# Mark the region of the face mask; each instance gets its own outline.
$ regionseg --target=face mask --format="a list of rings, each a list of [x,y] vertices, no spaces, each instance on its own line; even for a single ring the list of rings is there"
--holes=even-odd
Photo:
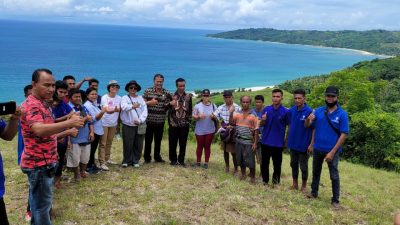
[[[337,103],[337,101],[336,101],[332,103],[330,103],[325,100],[325,102],[328,107],[329,108],[330,108],[334,107]]]

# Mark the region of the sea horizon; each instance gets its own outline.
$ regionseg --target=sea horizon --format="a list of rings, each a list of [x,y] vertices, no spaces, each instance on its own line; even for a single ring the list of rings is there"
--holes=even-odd
[[[327,48],[316,46],[294,45],[279,43],[221,39],[206,37],[207,34],[219,32],[212,30],[177,28],[163,28],[117,25],[110,25],[45,22],[35,22],[0,20],[0,51],[8,53],[0,55],[0,79],[9,81],[0,84],[0,102],[14,100],[19,103],[23,101],[23,87],[31,82],[31,75],[34,69],[43,67],[51,69],[55,75],[56,79],[62,79],[64,75],[71,74],[77,78],[77,82],[87,76],[97,78],[100,82],[100,94],[105,94],[107,81],[115,78],[121,85],[120,96],[126,92],[122,89],[129,80],[136,79],[144,88],[152,86],[153,74],[160,73],[165,76],[165,88],[172,91],[176,89],[174,84],[175,78],[182,77],[186,79],[188,92],[207,88],[213,91],[221,91],[225,89],[264,87],[277,85],[285,81],[307,76],[325,74],[348,67],[360,61],[385,57],[377,55],[371,55],[358,50],[346,49]],[[87,83],[81,88],[86,89]]]

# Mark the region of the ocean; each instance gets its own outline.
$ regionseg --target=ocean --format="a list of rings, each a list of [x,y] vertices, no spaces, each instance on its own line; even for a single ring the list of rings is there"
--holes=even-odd
[[[192,91],[207,88],[213,90],[219,90],[235,88],[269,86],[281,83],[286,80],[298,78],[303,76],[323,74],[342,69],[362,60],[369,60],[379,57],[351,50],[240,40],[230,40],[207,38],[206,34],[219,32],[214,30],[205,30],[158,28],[105,25],[11,21],[1,20],[0,25],[0,102],[14,100],[19,103],[23,101],[23,87],[31,82],[31,73],[38,68],[47,68],[51,70],[57,79],[62,79],[64,75],[71,74],[79,80],[87,76],[97,78],[100,82],[100,93],[104,94],[106,90],[106,85],[109,80],[115,79],[124,87],[129,80],[135,80],[144,88],[152,86],[153,74],[160,73],[165,76],[164,87],[172,91],[175,87],[175,79],[182,76],[187,82],[187,90]],[[122,87],[120,95],[126,94]],[[83,88],[87,87],[86,83]]]

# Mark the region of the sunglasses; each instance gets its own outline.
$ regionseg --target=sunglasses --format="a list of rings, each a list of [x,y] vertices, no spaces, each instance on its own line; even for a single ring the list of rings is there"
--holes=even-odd
[[[129,90],[134,90],[132,89],[136,90],[136,86],[131,86],[130,85]]]
[[[110,87],[117,88],[119,89],[121,87],[118,85],[110,85]]]

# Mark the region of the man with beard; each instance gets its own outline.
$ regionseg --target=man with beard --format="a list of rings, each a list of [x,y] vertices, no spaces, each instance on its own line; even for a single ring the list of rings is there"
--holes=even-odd
[[[339,159],[339,155],[342,150],[342,146],[348,135],[349,129],[349,125],[347,112],[342,109],[338,103],[339,89],[333,86],[328,86],[325,92],[325,100],[326,106],[319,107],[319,108],[309,115],[305,123],[306,127],[312,127],[315,129],[313,145],[313,169],[312,176],[311,193],[306,196],[309,198],[317,198],[321,172],[323,161],[327,162],[330,174],[330,178],[332,183],[332,191],[333,195],[331,199],[331,204],[334,209],[338,209],[340,206],[339,202],[340,188],[340,183],[338,167]]]

